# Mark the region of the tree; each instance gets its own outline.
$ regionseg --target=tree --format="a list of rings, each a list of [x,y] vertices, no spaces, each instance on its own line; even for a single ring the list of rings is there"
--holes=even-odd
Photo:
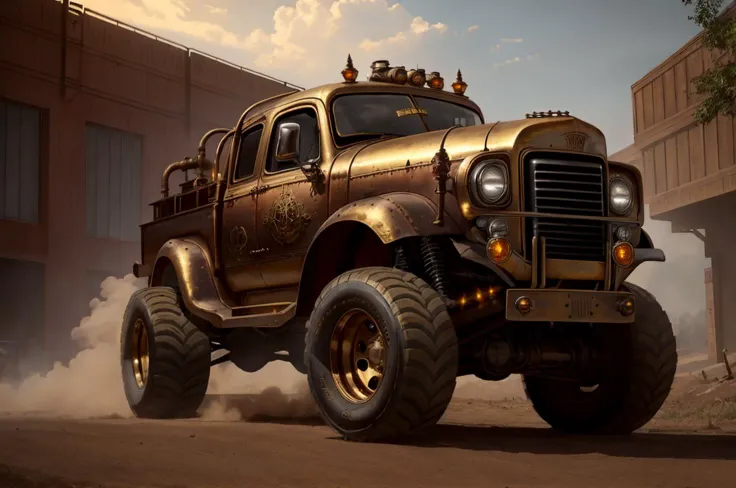
[[[714,65],[694,81],[695,90],[697,94],[703,96],[703,100],[696,110],[695,119],[702,123],[710,123],[717,115],[736,117],[736,21],[733,16],[726,18],[720,14],[722,9],[723,0],[682,0],[685,5],[695,4],[694,15],[689,18],[704,29],[703,43],[713,54]]]

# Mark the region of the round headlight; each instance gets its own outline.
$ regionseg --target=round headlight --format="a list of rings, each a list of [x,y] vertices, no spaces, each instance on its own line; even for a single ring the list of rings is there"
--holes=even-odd
[[[621,178],[615,178],[610,185],[610,207],[613,212],[619,215],[625,215],[629,213],[633,204],[633,191],[631,185],[625,180]]]
[[[473,194],[480,203],[491,205],[499,203],[506,196],[508,189],[508,178],[506,169],[504,163],[498,160],[493,160],[476,165],[472,171],[470,177],[470,189]]]

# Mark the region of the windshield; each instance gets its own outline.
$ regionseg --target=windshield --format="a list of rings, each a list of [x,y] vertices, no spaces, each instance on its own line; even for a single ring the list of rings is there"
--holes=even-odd
[[[338,97],[333,103],[333,110],[337,141],[339,145],[387,135],[405,136],[449,128],[454,125],[469,126],[482,124],[480,116],[470,109],[449,102],[423,97],[416,97],[418,109],[408,95],[392,94],[356,94]]]

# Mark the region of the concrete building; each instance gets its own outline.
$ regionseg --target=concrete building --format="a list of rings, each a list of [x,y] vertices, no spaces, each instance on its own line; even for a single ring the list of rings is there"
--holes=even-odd
[[[70,331],[86,313],[89,300],[98,294],[100,281],[107,276],[128,274],[140,248],[138,225],[152,218],[148,203],[158,198],[161,173],[167,164],[195,154],[198,138],[211,127],[233,127],[242,111],[255,100],[301,88],[243,68],[130,27],[68,0],[3,0],[0,4],[0,226],[0,341],[19,342],[22,350],[43,349],[57,357],[70,352]],[[214,154],[214,140],[208,154]]]
[[[710,124],[702,125],[695,121],[694,114],[700,100],[693,87],[693,81],[713,65],[717,53],[712,53],[702,45],[702,32],[632,86],[634,144],[614,154],[608,158],[637,165],[644,178],[645,201],[649,204],[652,219],[671,222],[673,232],[691,232],[704,240],[706,257],[711,258],[712,266],[704,272],[709,352],[711,359],[719,358],[724,347],[736,351],[736,256],[732,251],[736,237],[736,159],[735,144],[736,124],[733,119],[720,116]],[[736,1],[726,9],[724,16],[736,16]]]

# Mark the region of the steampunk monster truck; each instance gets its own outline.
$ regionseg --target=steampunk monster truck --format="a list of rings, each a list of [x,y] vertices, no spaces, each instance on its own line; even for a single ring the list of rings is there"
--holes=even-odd
[[[205,395],[211,366],[228,360],[250,373],[277,359],[286,360],[307,376],[313,397],[326,421],[346,439],[368,441],[403,436],[438,422],[452,397],[458,375],[472,375],[492,381],[520,373],[536,412],[554,428],[576,433],[629,433],[651,420],[669,393],[677,361],[674,335],[668,318],[651,293],[624,281],[641,262],[665,260],[643,229],[642,177],[635,167],[607,160],[606,140],[598,129],[564,112],[533,113],[517,121],[487,123],[477,105],[468,99],[460,72],[448,92],[439,74],[390,66],[387,61],[374,62],[368,82],[356,82],[358,72],[349,58],[341,83],[277,96],[249,106],[232,130],[217,128],[204,136],[197,156],[170,165],[163,174],[162,198],[153,204],[154,220],[142,226],[142,262],[134,265],[135,275],[148,277],[149,286],[132,296],[124,318],[121,353],[125,392],[132,410],[140,417],[167,418],[194,415]],[[197,178],[184,182],[180,193],[170,194],[168,178],[175,170],[197,170]],[[212,162],[204,152],[208,137],[222,135]]]

